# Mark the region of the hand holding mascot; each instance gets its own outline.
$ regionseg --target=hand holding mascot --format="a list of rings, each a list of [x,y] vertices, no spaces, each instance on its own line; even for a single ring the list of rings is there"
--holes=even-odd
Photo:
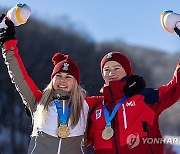
[[[0,38],[1,42],[0,45],[1,47],[3,43],[8,40],[15,39],[15,30],[14,26],[18,26],[26,23],[31,14],[31,10],[30,6],[29,6],[25,4],[20,4],[20,3],[13,7],[7,12],[7,15],[3,14],[1,15],[0,20]],[[31,116],[31,114],[26,105],[24,105],[25,110],[28,116]]]

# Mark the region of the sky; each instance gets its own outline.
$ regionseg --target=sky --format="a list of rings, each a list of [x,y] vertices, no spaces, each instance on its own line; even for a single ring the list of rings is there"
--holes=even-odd
[[[32,11],[31,17],[35,17],[52,24],[62,24],[69,21],[77,26],[80,29],[90,35],[93,40],[97,42],[108,41],[120,40],[127,44],[134,45],[156,49],[166,52],[173,53],[180,52],[180,38],[174,34],[170,34],[164,31],[161,25],[160,21],[160,17],[161,13],[165,10],[172,10],[172,11],[180,14],[180,0],[117,0],[50,0],[18,0],[20,1],[12,0],[0,0],[0,7],[5,7],[9,9],[17,3],[25,3],[31,7]],[[66,21],[61,20],[66,18]]]

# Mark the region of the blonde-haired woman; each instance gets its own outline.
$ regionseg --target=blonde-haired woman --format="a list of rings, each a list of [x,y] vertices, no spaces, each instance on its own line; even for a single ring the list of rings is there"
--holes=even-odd
[[[2,46],[2,53],[5,60],[5,64],[7,65],[8,71],[12,81],[15,85],[17,90],[21,96],[24,104],[28,107],[30,111],[33,118],[33,129],[29,146],[28,154],[78,154],[85,153],[84,138],[86,129],[86,125],[88,112],[90,105],[96,104],[97,100],[97,97],[95,102],[93,98],[88,98],[87,101],[84,99],[85,95],[85,91],[80,86],[80,72],[78,67],[74,61],[67,55],[57,53],[53,56],[52,60],[54,64],[54,68],[51,76],[51,80],[49,84],[42,93],[28,75],[21,59],[19,55],[17,45],[16,47],[17,41],[14,36],[15,32],[14,26],[12,22],[8,20],[5,21],[8,27],[7,29],[1,29],[0,42]]]

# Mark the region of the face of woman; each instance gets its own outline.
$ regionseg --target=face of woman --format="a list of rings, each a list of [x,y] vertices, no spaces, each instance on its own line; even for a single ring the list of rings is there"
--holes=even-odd
[[[54,77],[53,78],[53,88],[56,89],[60,89],[64,91],[71,92],[73,88],[76,81],[76,79],[71,75],[67,73],[61,72],[60,73],[56,73]]]
[[[106,85],[109,85],[110,80],[111,81],[120,80],[127,75],[127,74],[124,69],[118,62],[114,61],[109,61],[107,62],[106,62],[103,68],[102,76],[104,80]]]

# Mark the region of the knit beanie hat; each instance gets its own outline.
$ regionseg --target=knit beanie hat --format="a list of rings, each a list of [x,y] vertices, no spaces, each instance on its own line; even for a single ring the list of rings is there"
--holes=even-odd
[[[51,79],[53,78],[56,73],[61,72],[69,73],[71,75],[77,80],[78,84],[80,83],[80,71],[77,65],[69,56],[70,55],[65,55],[61,53],[57,52],[59,53],[55,53],[52,59],[53,64],[55,65],[53,71],[51,75]]]
[[[101,73],[103,70],[103,68],[106,62],[111,61],[115,61],[119,63],[124,69],[126,71],[127,75],[132,75],[133,73],[131,66],[131,62],[130,61],[126,56],[119,52],[115,51],[107,53],[102,59],[101,62],[101,67],[100,65],[101,69]]]

